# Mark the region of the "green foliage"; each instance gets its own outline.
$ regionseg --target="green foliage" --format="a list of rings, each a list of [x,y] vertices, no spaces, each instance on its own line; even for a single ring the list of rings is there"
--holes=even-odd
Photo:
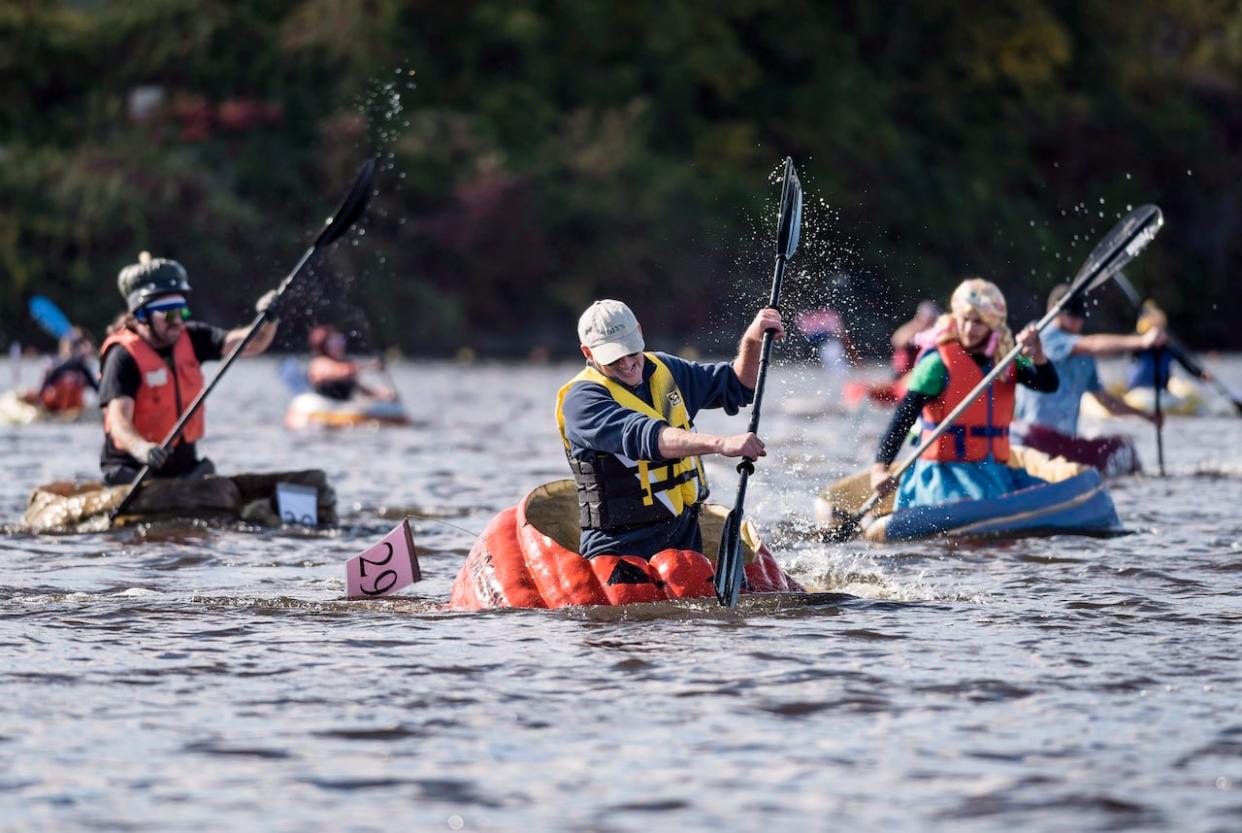
[[[374,346],[395,342],[410,350],[521,353],[541,343],[572,353],[576,315],[595,296],[630,299],[659,345],[727,348],[767,291],[778,161],[793,154],[808,188],[806,241],[790,277],[790,309],[829,302],[844,307],[859,331],[881,335],[923,296],[943,298],[966,273],[989,276],[1006,288],[1017,317],[1037,313],[1047,288],[1071,274],[1095,241],[1130,204],[1157,202],[1169,226],[1132,272],[1200,345],[1242,347],[1232,269],[1241,261],[1242,9],[1216,0],[929,2],[910,4],[757,0],[604,3],[593,0],[367,0],[157,0],[75,3],[0,1],[0,338],[33,336],[23,305],[32,292],[48,294],[97,333],[120,307],[114,275],[142,249],[183,260],[196,287],[195,312],[231,324],[292,264],[365,155],[380,154],[383,169],[365,233],[337,247],[317,272],[283,338],[291,347],[312,319],[334,317]],[[1101,309],[1120,327],[1130,316],[1117,296]],[[159,99],[145,115],[130,112],[146,91]]]

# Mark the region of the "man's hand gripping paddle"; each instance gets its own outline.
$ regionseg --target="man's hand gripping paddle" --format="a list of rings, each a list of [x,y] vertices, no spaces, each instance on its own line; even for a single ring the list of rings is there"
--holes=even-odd
[[[1143,205],[1126,214],[1089,255],[1072,282],[1069,291],[1036,324],[1037,331],[1042,332],[1071,299],[1090,292],[1110,280],[1143,250],[1163,225],[1162,213],[1155,205]],[[1021,345],[1015,345],[942,421],[939,425],[891,475],[895,481],[934,443],[952,426],[954,422],[1016,358],[1021,351]],[[860,509],[826,534],[830,541],[848,541],[861,530],[861,520],[881,499],[880,493],[873,493]]]
[[[726,518],[723,528],[714,579],[715,592],[722,606],[735,607],[744,579],[744,553],[741,537],[741,527],[748,476],[754,472],[754,460],[744,457],[737,467],[740,477],[735,505]],[[802,191],[791,157],[785,160],[780,207],[775,265],[769,307],[778,307],[786,261],[795,253],[798,244],[802,209]],[[763,336],[760,364],[748,431],[757,434],[761,413],[761,407],[774,333],[769,329]]]
[[[186,425],[234,362],[253,339],[264,322],[277,315],[281,298],[319,251],[343,236],[362,215],[371,197],[375,170],[375,159],[368,159],[361,167],[353,185],[336,212],[326,220],[324,227],[293,269],[278,286],[274,300],[255,317],[247,333],[225,358],[222,366],[209,384],[199,393],[161,443],[162,449],[169,450]],[[109,516],[110,521],[122,514],[133,502],[140,486],[150,473],[150,466],[143,465],[126,495]]]

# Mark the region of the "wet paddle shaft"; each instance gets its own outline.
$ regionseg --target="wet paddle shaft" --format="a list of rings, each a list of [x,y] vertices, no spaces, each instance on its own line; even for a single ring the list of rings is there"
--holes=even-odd
[[[1161,211],[1155,205],[1144,205],[1126,214],[1091,253],[1071,284],[1070,290],[1036,324],[1036,330],[1042,332],[1070,300],[1105,283],[1142,251],[1163,225]],[[940,423],[937,427],[891,475],[896,480],[918,460],[922,453],[939,439],[1021,352],[1021,346],[1016,344]],[[876,492],[843,524],[832,533],[831,537],[842,540],[853,536],[859,529],[861,518],[879,502],[882,495]]]
[[[169,449],[187,424],[233,363],[256,335],[260,326],[276,315],[282,296],[300,275],[320,249],[339,239],[361,216],[371,196],[375,170],[375,159],[369,159],[361,167],[351,189],[334,215],[328,218],[323,229],[292,270],[278,286],[276,297],[268,307],[257,314],[245,336],[230,352],[211,382],[199,393],[161,443],[165,450]],[[122,501],[110,512],[109,519],[114,520],[132,504],[142,483],[150,473],[150,467],[145,464],[136,477]]]
[[[741,540],[741,525],[748,478],[754,471],[753,459],[745,458],[736,466],[740,476],[738,490],[734,508],[729,512],[723,527],[714,580],[715,590],[721,605],[734,608],[742,586],[744,575],[744,553]],[[796,252],[801,221],[802,199],[801,187],[791,157],[785,159],[778,227],[777,251],[771,290],[769,307],[778,308],[786,260]],[[761,407],[774,333],[768,329],[763,336],[759,369],[748,432],[757,433],[761,414]]]

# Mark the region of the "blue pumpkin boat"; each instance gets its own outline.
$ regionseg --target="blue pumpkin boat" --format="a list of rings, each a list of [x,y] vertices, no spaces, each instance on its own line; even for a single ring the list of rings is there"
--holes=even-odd
[[[864,521],[863,538],[873,542],[907,541],[941,536],[954,537],[1019,537],[1070,534],[1106,537],[1126,533],[1098,470],[1031,450],[1015,448],[1011,465],[1020,465],[1045,483],[986,500],[966,500],[931,506],[919,506],[893,511],[891,494]],[[864,471],[827,486],[816,498],[816,519],[821,525],[832,529],[861,506],[870,494],[869,473]]]

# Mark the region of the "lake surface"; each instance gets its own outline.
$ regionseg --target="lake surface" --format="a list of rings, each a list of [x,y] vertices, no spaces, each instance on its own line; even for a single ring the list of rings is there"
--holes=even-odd
[[[299,831],[484,830],[506,831],[810,830],[1240,831],[1242,816],[1242,418],[1172,418],[1164,431],[1169,477],[1139,476],[1115,482],[1111,492],[1133,536],[958,544],[828,545],[799,534],[819,486],[868,462],[890,413],[869,407],[853,415],[813,401],[823,376],[807,366],[774,367],[761,430],[771,452],[752,477],[747,508],[788,570],[818,595],[811,604],[750,604],[732,612],[710,603],[463,614],[438,610],[473,539],[493,515],[539,483],[568,475],[552,415],[555,391],[576,367],[405,362],[394,373],[417,424],[414,428],[291,435],[280,426],[285,403],[272,359],[239,364],[211,398],[204,451],[225,472],[323,467],[337,490],[343,526],[329,533],[205,527],[56,537],[4,533],[0,612],[0,826],[5,830]],[[0,523],[16,524],[31,488],[41,481],[96,475],[101,427],[87,424],[0,428]],[[425,579],[391,600],[344,601],[343,562],[382,536],[409,512]],[[731,504],[737,479],[730,465],[710,463],[716,501]],[[1150,470],[1155,468],[1154,432],[1145,422],[1124,421]],[[740,433],[746,419],[702,417],[701,430]],[[1242,391],[1242,361],[1209,361]]]

